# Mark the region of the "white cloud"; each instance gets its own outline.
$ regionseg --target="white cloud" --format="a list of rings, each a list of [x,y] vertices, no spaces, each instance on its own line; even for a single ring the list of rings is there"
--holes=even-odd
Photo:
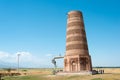
[[[13,65],[17,67],[18,54],[20,54],[19,58],[20,62],[20,67],[49,67],[50,64],[51,66],[51,59],[47,56],[52,56],[50,54],[46,56],[46,55],[39,56],[35,55],[33,55],[33,54],[29,52],[25,52],[23,51],[21,52],[11,53],[0,51],[0,65],[12,66],[10,65],[14,66]]]
[[[0,59],[6,57],[10,56],[9,55],[8,53],[0,51]]]

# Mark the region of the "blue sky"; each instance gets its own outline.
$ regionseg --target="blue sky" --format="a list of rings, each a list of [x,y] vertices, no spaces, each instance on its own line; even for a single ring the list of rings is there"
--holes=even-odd
[[[51,63],[51,59],[55,56],[60,55],[58,54],[65,55],[66,25],[67,17],[67,13],[72,10],[78,10],[82,11],[84,19],[85,27],[87,35],[89,50],[92,60],[93,66],[120,66],[119,62],[120,62],[120,31],[120,1],[118,0],[0,0],[0,53],[0,61],[5,63],[0,65],[4,65],[8,66],[8,62],[10,67],[15,65],[17,61],[16,56],[17,53],[21,53],[20,59],[21,67],[54,67]],[[61,61],[63,60],[60,60],[58,66],[62,66]]]

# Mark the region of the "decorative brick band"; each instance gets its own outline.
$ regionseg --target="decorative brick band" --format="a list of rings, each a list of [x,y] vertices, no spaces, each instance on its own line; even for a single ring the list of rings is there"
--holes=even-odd
[[[66,42],[77,41],[82,41],[87,42],[86,37],[76,36],[72,37],[67,38]]]
[[[86,42],[82,41],[70,41],[72,42],[68,42],[67,41],[66,46],[74,44],[88,44]]]
[[[66,38],[78,36],[79,37],[86,37],[86,35],[75,33],[77,34],[70,34],[66,36]]]
[[[68,24],[74,22],[84,22],[81,20],[70,20],[66,23]]]
[[[72,23],[68,23],[67,26],[68,27],[72,27],[77,26],[84,27],[84,23],[82,22],[70,22]]]
[[[82,18],[80,17],[71,17],[73,18],[68,18],[67,21],[76,20],[82,20]]]
[[[87,44],[74,44],[66,46],[66,52],[67,50],[78,49],[82,49],[80,50],[84,49],[82,50],[88,50]]]
[[[77,55],[75,54],[81,55],[79,54],[84,55],[88,55],[88,50],[85,50],[81,49],[83,50],[79,49],[71,49],[73,50],[68,50],[66,51],[66,55]]]
[[[67,27],[67,31],[75,29],[83,29],[84,31],[84,27],[78,26],[75,26],[71,27]]]
[[[82,14],[80,13],[70,13],[72,14],[68,14],[68,18],[79,17],[83,18],[82,17]]]
[[[75,29],[67,31],[67,35],[79,33],[80,34],[85,35],[85,30],[81,29]]]

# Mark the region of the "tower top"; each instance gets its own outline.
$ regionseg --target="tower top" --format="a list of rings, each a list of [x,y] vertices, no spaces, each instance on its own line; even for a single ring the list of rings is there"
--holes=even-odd
[[[77,14],[75,13],[79,14],[82,14],[82,12],[77,10],[72,11],[68,12],[68,14]]]

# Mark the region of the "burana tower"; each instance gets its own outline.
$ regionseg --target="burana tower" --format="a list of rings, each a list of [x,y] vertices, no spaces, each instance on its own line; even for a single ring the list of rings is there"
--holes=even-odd
[[[64,59],[64,72],[75,72],[88,71],[92,71],[91,57],[90,57],[88,48],[86,34],[84,26],[83,15],[82,17],[82,12],[78,11],[70,11],[68,14],[67,24],[67,28],[66,43],[66,51]]]

